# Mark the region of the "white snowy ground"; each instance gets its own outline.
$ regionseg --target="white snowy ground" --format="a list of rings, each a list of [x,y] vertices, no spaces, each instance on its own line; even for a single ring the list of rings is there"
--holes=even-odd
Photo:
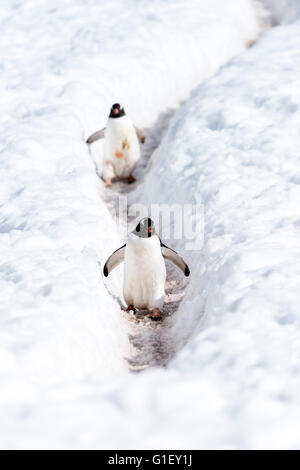
[[[178,422],[189,423],[190,428],[196,429],[193,443],[205,447],[272,448],[300,448],[300,319],[299,314],[300,286],[300,165],[300,7],[291,24],[275,28],[264,35],[253,48],[229,63],[214,77],[198,88],[187,103],[177,112],[156,155],[155,161],[144,187],[137,191],[144,202],[202,203],[204,207],[205,240],[202,252],[186,252],[185,257],[191,266],[192,278],[176,316],[175,328],[182,337],[182,330],[189,327],[194,336],[172,362],[170,368],[176,375],[180,372],[186,381],[178,393],[195,405],[189,412],[183,406],[177,414]],[[175,246],[183,253],[185,244],[183,240]],[[167,175],[162,191],[161,178]]]
[[[299,145],[299,23],[279,27],[265,34],[254,47],[240,55],[194,92],[193,97],[176,113],[144,183],[132,197],[154,203],[153,190],[161,191],[160,201],[192,202],[195,196],[205,204],[205,245],[201,253],[185,253],[192,266],[192,277],[184,301],[174,318],[172,333],[177,335],[183,324],[186,339],[193,329],[193,336],[166,369],[152,369],[137,375],[129,374],[124,357],[129,355],[128,328],[115,297],[121,294],[117,277],[109,282],[110,296],[104,285],[99,264],[121,243],[116,227],[98,192],[99,180],[83,138],[104,125],[109,106],[115,99],[122,102],[138,126],[152,126],[165,109],[178,106],[195,86],[216,72],[219,66],[243,51],[261,30],[251,1],[232,2],[195,0],[151,1],[7,1],[0,7],[1,57],[1,203],[0,430],[0,448],[106,448],[295,447],[299,447],[299,340],[297,276],[297,231],[299,227],[299,177],[296,172],[297,149]],[[168,175],[163,189],[157,175]],[[183,252],[184,244],[176,246]]]

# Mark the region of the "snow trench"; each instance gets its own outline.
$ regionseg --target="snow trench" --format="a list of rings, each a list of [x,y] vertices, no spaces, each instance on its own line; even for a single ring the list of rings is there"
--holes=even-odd
[[[130,370],[139,371],[151,366],[165,366],[179,349],[172,332],[172,317],[176,311],[183,296],[186,283],[182,280],[182,276],[174,269],[167,267],[168,274],[166,285],[166,296],[163,311],[163,322],[154,322],[150,320],[145,312],[125,313],[126,306],[121,295],[117,300],[123,311],[123,315],[129,326],[129,337],[131,348],[127,360]],[[137,219],[150,214],[141,212],[130,216],[130,211],[137,200],[131,197],[138,188],[142,188],[151,164],[153,153],[157,151],[175,110],[170,110],[161,114],[154,126],[144,130],[147,137],[146,142],[142,147],[141,160],[135,172],[137,182],[129,186],[126,182],[118,181],[114,183],[112,187],[104,188],[101,181],[99,189],[100,196],[106,204],[116,224],[117,229],[126,242],[127,233],[135,226]],[[111,275],[119,285],[119,290],[123,283],[123,264]],[[120,199],[126,198],[127,210],[119,215],[118,207]],[[109,278],[106,282],[109,291],[111,283]]]
[[[182,324],[177,328],[178,321],[176,313],[184,295],[187,282],[179,272],[173,267],[167,266],[166,298],[163,313],[163,323],[154,323],[143,313],[125,313],[126,306],[122,300],[122,293],[120,288],[123,283],[123,265],[109,276],[114,279],[105,281],[109,291],[112,295],[111,285],[117,302],[123,311],[123,316],[128,323],[129,331],[130,348],[126,356],[130,370],[135,371],[151,366],[165,366],[185,343],[191,332],[191,326],[189,322],[182,329]],[[152,180],[147,175],[154,160],[157,166],[161,166],[160,159],[164,159],[160,146],[172,118],[176,112],[176,109],[168,109],[161,112],[155,122],[151,127],[144,129],[147,138],[146,143],[142,148],[142,158],[135,172],[137,183],[129,186],[125,183],[120,182],[114,183],[112,188],[104,188],[101,181],[99,185],[99,193],[113,217],[116,218],[116,210],[120,198],[126,198],[128,209],[142,200],[151,202],[152,194]],[[267,22],[267,16],[264,10],[253,2],[252,7],[257,16],[257,29],[254,36],[252,31],[245,42],[244,38],[243,49],[245,49],[254,43],[259,32],[266,28]],[[133,228],[130,218],[126,212],[121,218],[118,214],[118,226],[121,230],[122,244],[126,241],[127,232]],[[90,149],[98,175],[101,176],[101,156],[103,149],[103,142],[99,142]],[[160,178],[162,186],[158,193],[163,194],[165,181],[163,174]],[[201,64],[202,81],[206,77],[207,70],[203,76],[203,64]],[[164,201],[172,205],[172,201],[165,198]],[[155,153],[159,154],[157,158],[152,158]],[[142,212],[140,216],[151,215]],[[210,51],[205,51],[205,55],[210,55]],[[158,226],[158,219],[155,225]]]

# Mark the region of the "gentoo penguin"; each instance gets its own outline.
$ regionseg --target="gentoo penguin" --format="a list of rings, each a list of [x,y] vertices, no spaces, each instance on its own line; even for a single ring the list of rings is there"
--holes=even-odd
[[[134,127],[131,121],[119,103],[115,103],[111,108],[106,128],[96,132],[89,137],[86,142],[90,144],[102,138],[105,138],[104,145],[103,172],[103,179],[107,185],[112,185],[112,177],[127,178],[129,184],[135,181],[132,173],[140,157],[140,149],[138,139],[141,143],[145,143],[145,135],[138,129]]]
[[[103,269],[104,276],[107,277],[111,271],[124,260],[124,280],[123,291],[125,300],[128,306],[127,311],[138,309],[144,309],[151,310],[150,318],[157,320],[161,320],[161,312],[164,302],[165,292],[166,270],[164,258],[171,261],[182,270],[185,276],[189,276],[190,272],[189,268],[182,258],[174,251],[161,242],[160,237],[156,234],[153,221],[149,218],[144,218],[138,224],[133,232],[129,234],[127,243],[114,252],[108,259]]]

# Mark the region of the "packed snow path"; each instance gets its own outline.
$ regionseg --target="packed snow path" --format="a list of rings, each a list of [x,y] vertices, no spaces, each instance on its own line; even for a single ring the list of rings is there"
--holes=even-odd
[[[132,348],[130,355],[126,358],[132,371],[139,371],[151,366],[165,366],[177,351],[177,342],[172,333],[172,320],[170,317],[175,313],[184,294],[186,282],[182,274],[178,273],[172,266],[167,266],[166,296],[163,311],[163,320],[160,322],[154,322],[147,317],[147,312],[125,313],[124,304],[121,299],[117,299],[124,316],[125,320],[129,322],[129,337]],[[171,118],[174,114],[175,110],[168,110],[161,114],[154,125],[150,128],[144,130],[146,136],[146,140],[145,144],[141,145],[141,159],[134,173],[137,179],[134,184],[128,185],[126,181],[115,181],[111,187],[104,187],[103,182],[99,181],[99,190],[100,196],[105,202],[113,218],[115,217],[120,197],[127,197],[145,181],[151,162],[152,155],[159,146]],[[118,220],[117,226],[124,228],[123,235],[126,234],[131,221],[127,211],[125,214],[117,214]],[[97,174],[100,174],[99,168],[96,168]],[[122,284],[122,276],[118,281]],[[91,154],[95,153],[91,147]],[[118,218],[123,216],[123,221]],[[130,203],[135,203],[132,199]],[[105,283],[109,286],[109,281]],[[122,232],[118,235],[122,236]],[[126,242],[126,238],[122,241]]]

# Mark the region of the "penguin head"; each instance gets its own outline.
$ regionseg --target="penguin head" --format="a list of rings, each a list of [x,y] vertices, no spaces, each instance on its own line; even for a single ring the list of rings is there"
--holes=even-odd
[[[149,218],[143,218],[137,225],[134,231],[134,234],[141,238],[149,238],[155,235],[155,229],[153,221]]]
[[[110,112],[109,118],[118,118],[124,116],[125,114],[124,108],[118,103],[116,103],[112,105]]]

